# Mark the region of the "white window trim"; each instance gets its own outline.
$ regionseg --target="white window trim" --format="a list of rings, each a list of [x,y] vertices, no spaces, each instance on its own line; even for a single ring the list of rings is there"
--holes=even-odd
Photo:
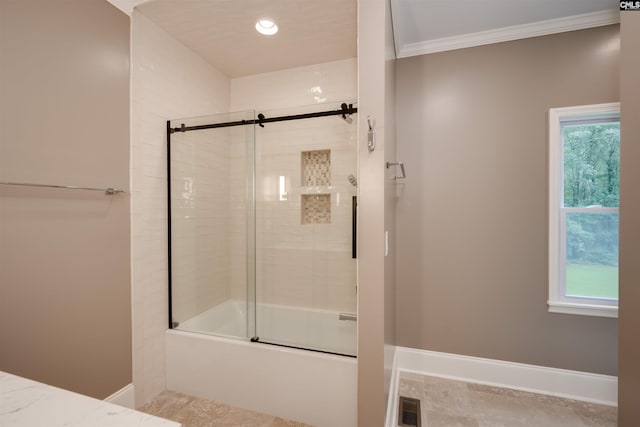
[[[612,117],[620,117],[620,103],[607,103],[592,105],[549,109],[549,148],[548,152],[549,160],[549,273],[548,281],[549,287],[548,312],[618,318],[618,300],[579,298],[571,298],[561,295],[559,287],[560,267],[560,255],[562,251],[560,235],[560,195],[563,190],[561,186],[562,167],[562,155],[563,139],[561,129],[561,122],[566,118],[582,117],[586,119],[592,119]],[[589,208],[589,212],[595,212],[606,208],[596,210]]]

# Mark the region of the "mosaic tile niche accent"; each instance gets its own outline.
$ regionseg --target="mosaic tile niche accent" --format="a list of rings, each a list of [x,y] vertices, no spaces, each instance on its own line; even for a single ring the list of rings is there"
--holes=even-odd
[[[331,163],[330,150],[319,150],[315,151],[306,151],[301,153],[302,186],[327,186],[331,185],[331,178],[330,169]]]
[[[331,224],[331,194],[304,194],[302,197],[301,209],[302,207],[302,218],[301,220],[302,224]]]

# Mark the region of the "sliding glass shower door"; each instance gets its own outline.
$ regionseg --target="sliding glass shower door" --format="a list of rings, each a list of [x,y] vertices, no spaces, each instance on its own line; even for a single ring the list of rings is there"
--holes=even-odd
[[[167,136],[168,144],[170,254],[170,328],[246,339],[255,335],[255,260],[254,157],[255,153],[254,110],[175,120],[168,122]]]
[[[345,103],[273,111],[248,111],[169,121],[167,128],[169,190],[170,274],[170,328],[244,339],[252,341],[354,356],[356,352],[356,273],[355,244],[357,196],[357,166],[355,108]]]
[[[268,123],[256,128],[256,261],[257,334],[259,341],[355,356],[356,334],[356,261],[354,257],[357,159],[355,115],[336,115]],[[265,117],[288,117],[341,108],[340,104],[324,106],[262,112]]]

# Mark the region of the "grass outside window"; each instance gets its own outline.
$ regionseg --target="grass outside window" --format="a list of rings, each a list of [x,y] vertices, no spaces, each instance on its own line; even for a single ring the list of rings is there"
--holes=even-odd
[[[618,268],[615,266],[572,264],[567,264],[566,269],[566,294],[570,296],[618,299]]]

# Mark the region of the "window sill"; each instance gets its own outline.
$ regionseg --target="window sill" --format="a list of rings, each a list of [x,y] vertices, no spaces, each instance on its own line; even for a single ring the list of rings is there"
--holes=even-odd
[[[554,313],[572,314],[576,315],[593,316],[601,317],[618,318],[618,306],[611,306],[591,304],[583,304],[563,302],[556,302],[548,301],[548,311]]]

